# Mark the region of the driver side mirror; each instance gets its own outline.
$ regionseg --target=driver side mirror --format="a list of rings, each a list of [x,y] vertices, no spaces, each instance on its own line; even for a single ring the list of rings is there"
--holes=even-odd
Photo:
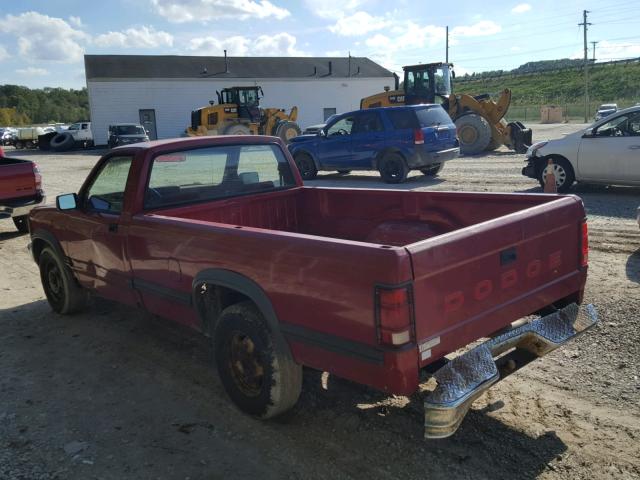
[[[595,134],[596,129],[594,128],[590,128],[592,129],[588,129],[583,135],[582,138],[592,138],[596,136],[596,132]]]
[[[327,134],[326,130],[325,129],[321,129],[318,131],[318,135],[321,137],[326,138]]]
[[[77,209],[78,200],[77,196],[74,192],[70,194],[66,194],[60,195],[56,197],[56,205],[57,209],[63,211]]]

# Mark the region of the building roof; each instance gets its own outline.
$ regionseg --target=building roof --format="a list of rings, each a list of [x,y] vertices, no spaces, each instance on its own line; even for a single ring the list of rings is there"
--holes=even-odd
[[[225,57],[189,56],[110,55],[85,55],[86,80],[109,79],[194,78],[312,78],[331,77],[335,78],[354,77],[391,77],[393,73],[365,57],[227,57],[227,66],[225,70]]]

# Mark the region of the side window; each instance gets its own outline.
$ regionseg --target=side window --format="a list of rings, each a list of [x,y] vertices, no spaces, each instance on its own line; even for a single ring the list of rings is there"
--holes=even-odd
[[[640,112],[636,112],[629,115],[627,131],[628,135],[633,136],[640,136]]]
[[[125,188],[132,161],[132,157],[112,157],[108,159],[98,173],[86,194],[86,204],[90,209],[108,213],[119,214],[122,210]]]
[[[360,113],[356,118],[355,124],[353,129],[353,133],[366,133],[383,131],[384,129],[381,121],[380,116],[377,112],[367,112],[363,113]]]
[[[327,131],[327,137],[337,136],[350,135],[353,127],[354,121],[354,116],[348,116],[350,117],[345,117],[339,120],[329,127]]]
[[[614,137],[619,137],[628,135],[627,131],[628,127],[629,116],[625,115],[620,115],[610,120],[596,129],[595,136]]]
[[[86,130],[88,128],[88,124],[84,123],[83,122],[81,129]]]
[[[387,110],[387,115],[393,126],[395,130],[411,129],[415,129],[420,128],[416,115],[414,111],[409,109],[397,108],[399,109],[393,109]]]

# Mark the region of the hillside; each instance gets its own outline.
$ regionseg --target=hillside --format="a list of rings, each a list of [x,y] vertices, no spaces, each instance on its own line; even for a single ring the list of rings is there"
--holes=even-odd
[[[535,69],[534,64],[530,62],[510,72],[487,72],[459,77],[455,81],[455,91],[462,93],[497,93],[507,87],[513,90],[512,104],[517,105],[568,104],[584,102],[584,77],[582,68],[572,67],[554,70],[540,71],[536,73],[518,73],[520,72]],[[589,66],[590,78],[590,98],[593,103],[616,102],[623,107],[640,101],[640,62],[634,63],[596,64]]]
[[[89,111],[87,89],[67,90],[59,88],[30,89],[26,87],[13,85],[0,85],[0,126],[10,125],[15,126],[30,124],[40,124],[54,122],[62,122],[67,123],[89,119]]]

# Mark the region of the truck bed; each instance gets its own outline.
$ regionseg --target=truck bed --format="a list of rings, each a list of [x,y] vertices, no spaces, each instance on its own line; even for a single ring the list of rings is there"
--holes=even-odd
[[[303,187],[266,195],[254,195],[154,211],[152,215],[186,219],[206,223],[222,224],[288,232],[388,246],[402,247],[511,214],[553,201],[556,197],[546,195],[518,194],[495,194],[444,192],[406,192],[402,191]]]

